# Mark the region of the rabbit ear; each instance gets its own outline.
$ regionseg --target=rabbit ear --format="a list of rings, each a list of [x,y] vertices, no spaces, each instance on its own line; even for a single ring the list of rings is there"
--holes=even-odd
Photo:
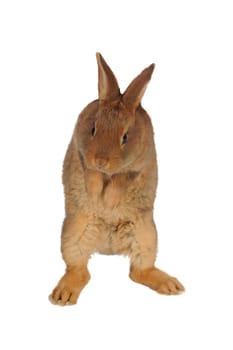
[[[142,71],[130,84],[126,90],[123,95],[123,100],[126,106],[128,107],[134,112],[139,105],[141,101],[147,86],[151,78],[155,65],[156,64],[151,64],[151,65]]]
[[[115,76],[110,68],[105,61],[100,53],[96,53],[96,55],[98,66],[98,84],[99,100],[104,101],[111,101],[115,99],[120,96],[120,92],[117,80]]]

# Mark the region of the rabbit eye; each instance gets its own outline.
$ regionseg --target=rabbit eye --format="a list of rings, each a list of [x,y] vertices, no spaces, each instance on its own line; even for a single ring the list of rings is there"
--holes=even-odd
[[[126,143],[128,139],[128,133],[125,133],[122,138],[122,145],[126,144]]]
[[[94,136],[95,136],[96,130],[96,129],[95,125],[94,125],[91,130],[91,135]]]

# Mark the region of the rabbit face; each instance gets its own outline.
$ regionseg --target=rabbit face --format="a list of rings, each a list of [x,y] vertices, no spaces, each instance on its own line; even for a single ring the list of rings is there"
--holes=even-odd
[[[86,110],[83,116],[80,116],[77,130],[78,150],[80,151],[86,167],[89,169],[99,171],[108,175],[124,172],[135,161],[142,151],[143,139],[143,127],[139,125],[141,120],[137,121],[134,115],[125,106],[120,100],[113,103],[104,105],[96,102],[91,106],[89,111]],[[83,132],[78,132],[80,128]]]

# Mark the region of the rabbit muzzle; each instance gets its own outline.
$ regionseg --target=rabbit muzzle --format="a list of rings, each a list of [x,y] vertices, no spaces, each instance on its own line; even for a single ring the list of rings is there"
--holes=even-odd
[[[100,171],[108,170],[109,168],[109,160],[107,158],[101,157],[95,157],[94,161],[96,169]]]

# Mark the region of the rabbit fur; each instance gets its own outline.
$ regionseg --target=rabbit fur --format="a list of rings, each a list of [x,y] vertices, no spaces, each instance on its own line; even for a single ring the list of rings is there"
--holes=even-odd
[[[61,305],[75,304],[82,290],[89,280],[90,276],[87,265],[90,257],[95,253],[128,255],[130,263],[130,278],[134,281],[145,285],[162,294],[178,294],[185,289],[180,282],[154,266],[157,249],[157,233],[155,224],[153,220],[153,207],[157,184],[157,164],[152,125],[150,118],[141,105],[141,101],[154,69],[154,63],[143,70],[131,83],[123,94],[120,93],[118,83],[112,71],[100,53],[97,53],[98,75],[98,90],[99,98],[86,106],[79,116],[65,158],[63,168],[63,180],[65,199],[65,217],[62,229],[61,244],[62,255],[66,265],[66,271],[49,298],[53,303]]]

